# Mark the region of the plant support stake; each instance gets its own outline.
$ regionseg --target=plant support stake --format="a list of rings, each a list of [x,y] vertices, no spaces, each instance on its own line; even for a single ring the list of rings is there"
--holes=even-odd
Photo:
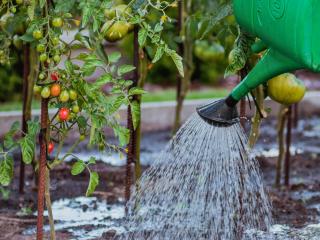
[[[38,178],[38,202],[37,225],[37,240],[42,240],[43,238],[43,219],[44,205],[45,183],[46,172],[47,150],[47,142],[46,138],[47,134],[48,118],[48,99],[42,99],[41,104],[41,129],[39,137],[40,149],[39,169]]]
[[[125,201],[128,202],[130,198],[130,189],[133,181],[132,172],[132,163],[135,163],[136,155],[136,143],[137,133],[133,125],[132,114],[130,104],[128,107],[127,126],[130,132],[130,138],[128,146],[127,160],[126,171],[125,192]],[[138,37],[139,27],[135,25],[134,30],[134,42],[133,40],[134,48],[134,52],[133,63],[136,68],[135,69],[133,77],[133,83],[131,87],[136,87],[138,83],[139,77],[138,68],[139,70],[139,48]],[[125,210],[127,214],[128,209],[126,208]]]
[[[290,150],[292,134],[292,107],[291,105],[288,109],[287,118],[288,119],[287,126],[286,147],[288,149],[286,150],[285,165],[285,185],[288,186],[289,186],[290,182],[289,183],[290,177],[290,163],[291,155]]]

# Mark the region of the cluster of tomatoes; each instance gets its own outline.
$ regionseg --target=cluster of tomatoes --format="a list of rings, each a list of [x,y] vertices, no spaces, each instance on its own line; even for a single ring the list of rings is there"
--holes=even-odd
[[[49,37],[49,43],[45,40],[43,35],[43,31],[39,29],[35,29],[32,33],[33,38],[38,41],[38,43],[36,47],[37,53],[38,51],[40,55],[39,58],[40,62],[49,65],[52,61],[56,64],[58,64],[61,60],[61,54],[63,53],[65,46],[61,43],[58,35],[54,35],[50,34]],[[54,17],[51,21],[51,26],[56,29],[59,29],[63,27],[64,23],[64,21],[62,17]],[[72,17],[72,15],[67,13],[67,17]],[[49,49],[52,51],[48,52],[48,50]]]
[[[41,94],[41,97],[45,99],[51,98],[55,98],[58,102],[66,105],[66,104],[71,102],[72,106],[71,108],[63,107],[60,108],[58,114],[58,120],[62,122],[70,120],[74,118],[75,114],[78,114],[81,110],[77,103],[78,95],[78,93],[73,89],[64,89],[61,87],[59,74],[57,72],[53,72],[50,74],[50,78],[52,82],[48,85],[43,87],[36,85],[34,87],[34,92],[37,94]],[[43,78],[44,73],[40,73],[39,78]],[[64,77],[65,78],[66,77],[62,76],[62,81]]]
[[[0,18],[0,30],[4,33],[11,34],[10,38],[5,39],[0,43],[1,45],[0,56],[0,64],[10,64],[9,53],[10,46],[13,44],[17,49],[21,49],[23,45],[22,40],[21,40],[19,35],[24,34],[25,32],[25,27],[23,23],[16,24],[12,24],[12,20],[16,13],[18,8],[24,4],[24,0],[19,0],[11,1],[7,0],[3,0],[0,2],[2,6],[0,7],[4,7],[8,10],[2,14]]]
[[[128,33],[132,31],[134,26],[121,18],[127,18],[131,16],[132,10],[128,5],[124,4],[120,4],[110,9],[106,9],[104,13],[105,17],[108,19],[101,29],[104,34],[105,39],[110,42],[114,42],[123,39]]]
[[[59,76],[59,73],[53,72],[49,75],[50,83],[43,85],[45,86],[35,85],[34,90],[35,94],[40,94],[42,98],[51,100],[54,102],[56,102],[59,107],[57,114],[56,120],[61,123],[67,122],[74,121],[77,116],[82,110],[78,104],[78,94],[76,90],[72,89],[67,89],[62,86],[62,82],[66,81],[66,77],[63,75]],[[50,154],[54,149],[54,143],[50,142],[48,145],[48,153]],[[42,80],[46,78],[45,73],[40,73],[38,77]]]

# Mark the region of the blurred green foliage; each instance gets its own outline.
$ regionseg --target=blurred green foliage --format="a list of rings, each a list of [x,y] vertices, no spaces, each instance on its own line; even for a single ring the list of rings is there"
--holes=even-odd
[[[216,8],[218,12],[219,10],[217,1],[200,0],[198,11],[193,15],[192,20],[187,24],[198,25],[193,27],[194,29],[195,39],[199,39],[194,43],[194,60],[195,70],[192,79],[192,81],[202,84],[218,85],[219,81],[223,79],[224,73],[228,65],[228,58],[229,52],[233,49],[234,43],[238,35],[238,30],[236,22],[233,15],[227,17],[217,23],[211,29],[210,25],[214,19],[214,13],[210,19],[210,14],[204,17],[202,12],[206,11],[205,6],[210,6],[210,10]],[[147,78],[147,82],[157,84],[164,86],[175,86],[177,77],[177,72],[169,57],[165,57],[150,68]],[[163,37],[171,48],[176,49],[181,41],[176,30],[177,8],[169,10],[169,14],[172,21],[166,23],[166,28],[168,29]],[[128,56],[131,60],[133,51],[132,36],[127,38],[120,43],[120,47]],[[146,48],[147,55],[151,58],[155,53],[155,49],[150,48]],[[150,16],[155,22],[161,17],[158,12]]]
[[[0,95],[0,102],[4,102],[17,100],[21,100],[22,86],[22,82],[23,66],[21,57],[22,53],[20,52],[15,52],[13,58],[12,62],[11,60],[11,65],[0,65],[0,84],[1,88]]]

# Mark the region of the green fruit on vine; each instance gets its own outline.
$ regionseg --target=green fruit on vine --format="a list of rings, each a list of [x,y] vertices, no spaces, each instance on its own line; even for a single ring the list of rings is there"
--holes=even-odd
[[[123,16],[121,15],[127,16],[131,14],[132,13],[132,9],[125,4],[121,4],[109,9],[105,9],[104,13],[105,17],[111,20],[118,16]]]
[[[70,100],[75,101],[77,99],[78,95],[76,91],[72,90],[69,91]]]
[[[13,40],[13,44],[16,48],[20,50],[21,48],[22,50],[23,43],[19,36],[18,35],[14,35]]]
[[[52,26],[57,28],[61,28],[63,25],[63,19],[60,17],[56,17],[54,18],[53,18],[52,22]]]
[[[32,36],[33,34],[34,39],[38,40],[42,38],[43,38],[43,34],[42,31],[38,30],[34,30]]]
[[[84,134],[81,134],[79,137],[80,142],[81,141],[84,141],[86,137]]]
[[[122,21],[109,21],[104,24],[102,31],[106,33],[105,34],[105,39],[110,42],[114,42],[119,40],[125,37],[127,34],[129,30],[128,24],[126,22]],[[104,29],[109,29],[105,32]]]
[[[59,44],[60,40],[58,37],[53,37],[51,40],[52,44],[55,46],[57,46]]]
[[[306,88],[303,82],[290,73],[285,73],[269,80],[267,84],[268,84],[268,94],[271,99],[284,105],[291,105],[300,102],[303,98],[305,94],[306,90]]]
[[[35,94],[40,94],[42,90],[42,87],[38,85],[34,85],[34,86],[33,90]]]
[[[46,74],[42,72],[40,73],[38,78],[41,80],[45,79],[46,75]]]
[[[58,55],[54,55],[53,60],[55,63],[59,63],[61,61],[61,57]]]
[[[50,88],[46,86],[46,87],[43,88],[41,92],[41,97],[47,99],[45,98],[49,98],[51,93],[50,92]]]
[[[16,7],[11,7],[10,11],[13,13],[16,13]]]
[[[38,44],[36,48],[39,53],[41,53],[45,52],[46,48],[47,47],[43,44]]]
[[[44,62],[47,61],[48,58],[46,54],[44,53],[42,53],[39,58],[40,62]]]
[[[77,116],[75,113],[71,112],[69,116],[69,119],[67,120],[71,121],[74,120]]]
[[[59,99],[61,102],[68,102],[70,97],[69,94],[67,90],[63,90],[60,94]]]
[[[24,0],[17,0],[15,1],[17,5],[22,5],[24,2]]]
[[[77,105],[73,105],[72,107],[72,111],[75,113],[79,113],[80,111],[80,107]]]

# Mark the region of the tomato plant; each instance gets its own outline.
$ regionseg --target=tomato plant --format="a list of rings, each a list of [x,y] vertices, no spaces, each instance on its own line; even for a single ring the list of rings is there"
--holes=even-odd
[[[157,62],[162,56],[167,55],[173,60],[179,72],[183,75],[182,58],[163,40],[161,35],[164,30],[163,19],[169,19],[165,13],[171,6],[171,2],[132,1],[126,5],[119,5],[112,1],[107,0],[51,1],[42,0],[34,1],[22,1],[9,0],[0,2],[0,28],[0,63],[10,65],[12,42],[17,48],[22,44],[28,46],[32,62],[30,68],[30,75],[35,83],[33,89],[34,93],[41,94],[41,121],[29,121],[27,132],[23,132],[22,137],[18,136],[19,130],[18,125],[14,124],[0,150],[0,185],[8,185],[13,177],[13,165],[12,152],[15,148],[21,147],[23,163],[30,164],[36,155],[35,151],[36,139],[39,135],[40,153],[39,160],[35,162],[39,173],[39,201],[42,201],[43,187],[42,183],[45,173],[65,161],[67,157],[72,155],[77,160],[72,169],[71,173],[76,175],[87,169],[90,175],[86,196],[92,194],[99,182],[98,173],[91,170],[91,166],[96,163],[93,157],[89,162],[84,162],[73,153],[77,145],[87,137],[89,145],[98,147],[101,151],[107,148],[120,151],[128,143],[129,133],[128,129],[121,125],[117,113],[120,107],[125,105],[131,108],[133,124],[136,129],[140,116],[140,110],[133,96],[144,94],[143,88],[132,87],[131,73],[136,69],[130,64],[123,64],[121,60],[122,56],[118,51],[107,54],[104,48],[105,41],[117,41],[127,36],[136,25],[139,30],[138,42],[141,49],[146,47],[154,48],[153,63]],[[80,137],[69,149],[65,155],[61,151],[72,129],[78,129]],[[108,143],[103,130],[107,127],[112,128],[119,141],[117,146]],[[71,26],[76,26],[74,37],[68,43],[62,38],[62,34],[71,30]],[[162,18],[155,22],[149,21],[149,15],[153,10],[161,13]],[[98,70],[103,72],[93,81],[87,81]],[[56,149],[52,161],[48,161],[47,154],[53,153],[54,144]],[[48,107],[57,112],[48,119]],[[108,83],[109,88],[107,92],[102,91],[102,87]],[[81,15],[81,22],[75,17]],[[40,218],[39,227],[42,224]],[[39,213],[41,216],[43,208]],[[74,51],[80,49],[84,51]]]

